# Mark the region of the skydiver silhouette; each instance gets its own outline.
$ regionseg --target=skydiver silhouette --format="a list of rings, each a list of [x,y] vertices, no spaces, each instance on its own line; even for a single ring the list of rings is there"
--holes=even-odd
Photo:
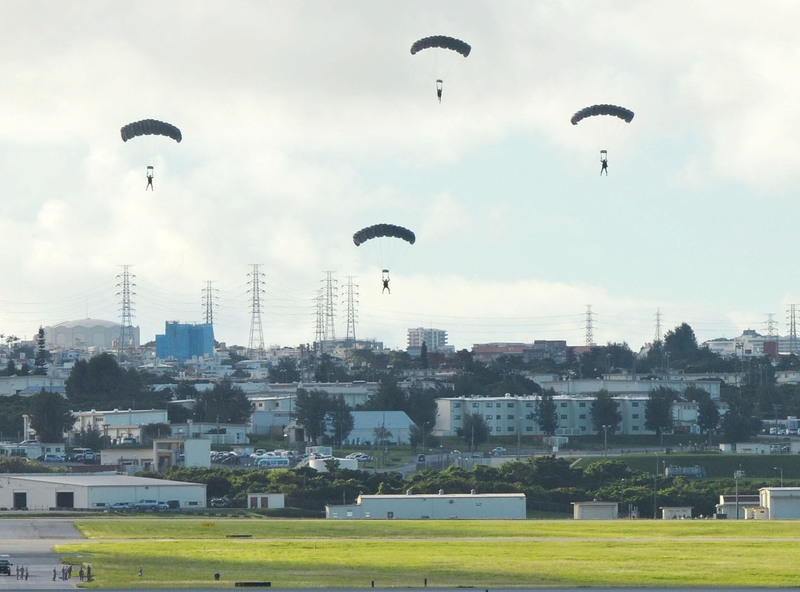
[[[443,82],[441,79],[437,79],[436,83],[437,87],[437,96],[439,103],[441,103],[443,86]]]
[[[149,188],[154,191],[153,180],[154,175],[153,174],[153,167],[148,165],[146,175],[147,179],[146,192],[148,188]]]
[[[389,278],[387,277],[382,280],[382,286],[383,284],[382,293],[383,295],[383,292],[388,290],[390,295],[391,293],[389,286]]]
[[[605,170],[606,177],[608,174],[608,168],[607,159],[603,158],[605,159],[601,159],[601,169],[600,174],[601,176]]]

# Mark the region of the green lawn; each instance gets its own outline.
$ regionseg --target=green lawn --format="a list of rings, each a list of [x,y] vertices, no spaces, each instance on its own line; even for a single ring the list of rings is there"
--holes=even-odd
[[[800,521],[631,521],[587,522],[555,521],[373,521],[345,522],[316,520],[189,520],[123,519],[82,521],[77,524],[88,538],[84,543],[58,545],[57,550],[68,561],[92,563],[95,587],[230,586],[237,580],[270,580],[275,587],[310,587],[371,586],[421,587],[426,577],[430,586],[518,587],[555,586],[763,586],[786,587],[800,583],[800,564],[795,560],[800,539]],[[218,583],[212,577],[217,571],[222,575]]]

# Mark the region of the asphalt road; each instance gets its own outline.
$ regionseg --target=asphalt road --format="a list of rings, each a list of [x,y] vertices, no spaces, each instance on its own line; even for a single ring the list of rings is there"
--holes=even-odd
[[[54,545],[65,542],[82,540],[82,537],[75,527],[72,519],[40,519],[11,518],[0,520],[0,553],[9,555],[13,565],[10,576],[0,576],[0,590],[45,589],[58,590],[73,589],[72,582],[60,580],[61,568],[59,556],[51,550]],[[16,578],[16,569],[19,565],[28,569],[28,580]],[[53,582],[53,571],[55,567],[58,578]],[[77,574],[73,571],[74,579],[77,580]]]

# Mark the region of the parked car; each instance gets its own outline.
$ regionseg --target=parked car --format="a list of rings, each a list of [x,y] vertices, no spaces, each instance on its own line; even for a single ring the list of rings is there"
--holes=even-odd
[[[12,564],[8,555],[3,555],[0,559],[0,574],[4,574],[10,576],[11,574],[11,569]]]
[[[48,453],[41,457],[43,462],[65,462],[65,457],[60,455]]]
[[[221,508],[232,507],[232,500],[226,497],[222,497],[220,498],[211,498],[210,503],[211,507],[216,508]]]
[[[495,456],[505,455],[508,453],[507,452],[506,448],[502,447],[494,447],[496,448],[492,449],[491,454]]]
[[[135,509],[141,511],[157,511],[161,509],[160,504],[157,500],[151,499],[144,499],[138,501],[135,505]]]
[[[107,507],[107,511],[112,512],[129,512],[135,510],[135,505],[131,502],[117,502],[112,504]]]

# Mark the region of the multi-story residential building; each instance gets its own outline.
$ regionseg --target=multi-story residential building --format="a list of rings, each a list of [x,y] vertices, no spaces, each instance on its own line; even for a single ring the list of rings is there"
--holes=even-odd
[[[453,351],[453,347],[447,345],[447,332],[439,329],[418,327],[420,328],[408,328],[407,349],[410,352],[419,352],[424,342],[429,352],[440,352]]]
[[[210,323],[194,324],[173,322],[165,322],[165,334],[155,336],[156,352],[156,357],[163,360],[172,359],[184,361],[194,358],[211,358],[214,354],[214,340],[213,327]]]
[[[530,436],[543,435],[541,427],[535,419],[535,412],[540,400],[539,395],[513,396],[507,395],[503,397],[453,397],[437,399],[437,418],[433,433],[438,436],[455,436],[463,425],[464,417],[469,414],[480,414],[489,428],[490,436]],[[556,405],[559,422],[556,436],[588,435],[596,432],[593,425],[591,411],[594,395],[556,395],[553,399]],[[621,435],[654,434],[645,427],[645,409],[649,395],[620,395],[613,397],[623,418],[614,431]],[[675,402],[671,408],[676,431],[697,433],[697,404],[689,402]]]
[[[713,400],[719,400],[722,380],[704,376],[695,378],[678,375],[671,375],[667,380],[646,378],[640,375],[607,375],[599,379],[589,379],[545,380],[538,383],[543,389],[553,389],[557,394],[570,395],[592,395],[601,390],[606,390],[612,395],[641,395],[648,396],[650,391],[658,387],[665,387],[676,391],[681,394],[689,387],[695,387],[707,391]]]

